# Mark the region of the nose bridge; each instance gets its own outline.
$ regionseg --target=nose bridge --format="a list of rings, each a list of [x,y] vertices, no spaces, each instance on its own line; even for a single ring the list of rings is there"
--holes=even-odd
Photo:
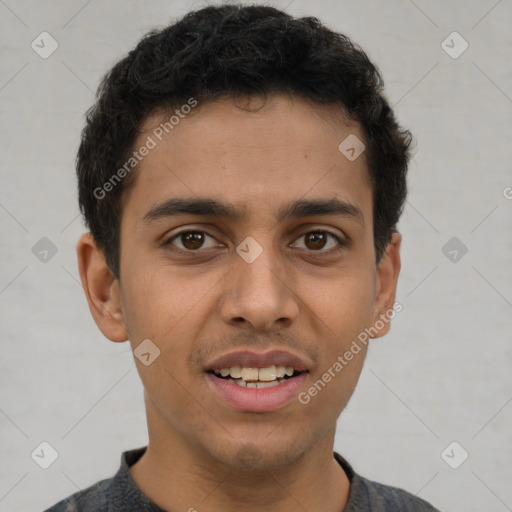
[[[278,252],[273,245],[271,235],[259,236],[259,242],[255,238],[247,237],[237,248],[237,257],[234,264],[232,277],[222,304],[222,314],[224,321],[231,323],[243,320],[253,325],[254,328],[269,329],[275,321],[290,321],[295,318],[298,312],[298,307],[290,286],[283,281],[286,276],[286,269]]]
[[[239,290],[245,294],[252,294],[256,295],[261,292],[269,294],[278,294],[283,284],[278,276],[278,270],[281,266],[279,262],[279,256],[273,246],[272,241],[270,236],[266,236],[264,241],[260,235],[261,244],[251,237],[249,237],[237,247],[237,252],[240,258],[235,264],[237,272],[237,282]]]

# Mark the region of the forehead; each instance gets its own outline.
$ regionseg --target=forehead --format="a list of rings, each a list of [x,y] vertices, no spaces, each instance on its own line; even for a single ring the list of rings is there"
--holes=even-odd
[[[349,136],[365,141],[360,125],[348,119],[340,107],[322,105],[286,95],[276,95],[268,98],[264,104],[257,99],[241,100],[226,99],[197,105],[189,114],[175,115],[175,111],[154,113],[145,120],[134,148],[142,146],[151,138],[151,149],[137,166],[135,183],[125,194],[123,207],[130,205],[125,213],[141,217],[153,205],[173,197],[221,197],[249,213],[277,211],[282,204],[289,203],[290,198],[298,199],[310,197],[335,197],[350,203],[356,203],[367,217],[371,212],[371,186],[364,152],[352,162],[339,149],[340,144]]]

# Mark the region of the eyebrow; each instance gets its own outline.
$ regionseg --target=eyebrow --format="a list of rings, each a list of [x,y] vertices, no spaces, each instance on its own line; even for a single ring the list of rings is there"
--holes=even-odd
[[[234,220],[238,220],[244,217],[244,213],[236,209],[233,205],[223,201],[206,198],[173,198],[156,205],[144,215],[143,219],[147,223],[165,218],[181,215],[188,215],[209,216],[229,218]]]
[[[235,220],[241,220],[247,217],[246,209],[238,209],[231,203],[211,198],[172,198],[154,206],[144,215],[143,219],[147,224],[166,218],[182,215],[192,215],[217,217]],[[359,207],[336,198],[331,199],[314,199],[310,200],[300,199],[283,206],[278,211],[276,217],[279,222],[289,218],[295,218],[326,215],[333,215],[358,220],[361,224],[365,225],[363,213]]]
[[[349,218],[354,218],[364,225],[364,217],[360,208],[350,203],[335,198],[329,199],[306,200],[302,199],[290,203],[280,209],[277,216],[277,220],[281,221],[287,218],[291,218],[326,215],[334,215]]]

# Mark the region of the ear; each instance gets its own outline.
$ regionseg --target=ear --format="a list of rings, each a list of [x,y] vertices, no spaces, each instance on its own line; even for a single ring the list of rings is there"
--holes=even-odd
[[[77,244],[77,254],[81,281],[83,286],[91,313],[98,327],[107,338],[115,342],[122,342],[128,340],[128,335],[124,321],[118,280],[113,275],[106,262],[103,250],[99,248],[90,232],[81,236]]]
[[[372,326],[371,331],[377,333],[371,338],[377,338],[386,335],[390,328],[390,314],[394,314],[394,308],[396,293],[397,282],[401,265],[400,256],[399,252],[402,238],[398,232],[394,232],[380,260],[377,268],[376,283],[376,293],[372,318]]]

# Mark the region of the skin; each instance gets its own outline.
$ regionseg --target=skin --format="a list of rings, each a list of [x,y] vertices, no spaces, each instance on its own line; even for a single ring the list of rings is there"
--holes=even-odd
[[[203,367],[220,354],[247,348],[259,351],[274,348],[285,349],[307,361],[310,370],[301,391],[306,391],[350,346],[354,338],[392,308],[400,266],[400,235],[395,232],[377,266],[375,259],[372,217],[372,192],[364,153],[352,163],[339,152],[338,145],[351,133],[365,141],[358,123],[347,121],[341,108],[324,106],[284,95],[273,95],[260,110],[243,111],[230,98],[198,106],[141,161],[134,185],[124,194],[122,206],[120,280],[114,279],[90,233],[82,236],[77,247],[81,278],[92,314],[103,334],[115,343],[130,340],[133,349],[148,338],[162,351],[149,367],[134,358],[144,386],[149,435],[148,452],[130,469],[137,486],[158,505],[166,510],[231,511],[291,511],[301,507],[309,511],[343,511],[350,491],[349,479],[332,456],[336,421],[354,391],[366,354],[366,346],[306,406],[297,400],[281,409],[263,413],[240,411],[228,406],[207,384]],[[175,197],[221,199],[246,212],[238,219],[204,215],[184,214],[144,221],[147,212],[162,202]],[[327,200],[335,198],[357,207],[361,215],[325,214],[275,219],[279,208],[295,200]],[[249,235],[264,249],[256,260],[249,264],[236,253],[236,247]],[[209,234],[199,248],[182,237],[167,241],[178,232],[188,230]],[[155,113],[145,121],[137,148],[163,119]],[[327,231],[346,241],[343,246],[328,235],[324,247],[305,235]],[[387,321],[375,338],[389,331]],[[250,107],[261,107],[261,102],[253,98]]]

